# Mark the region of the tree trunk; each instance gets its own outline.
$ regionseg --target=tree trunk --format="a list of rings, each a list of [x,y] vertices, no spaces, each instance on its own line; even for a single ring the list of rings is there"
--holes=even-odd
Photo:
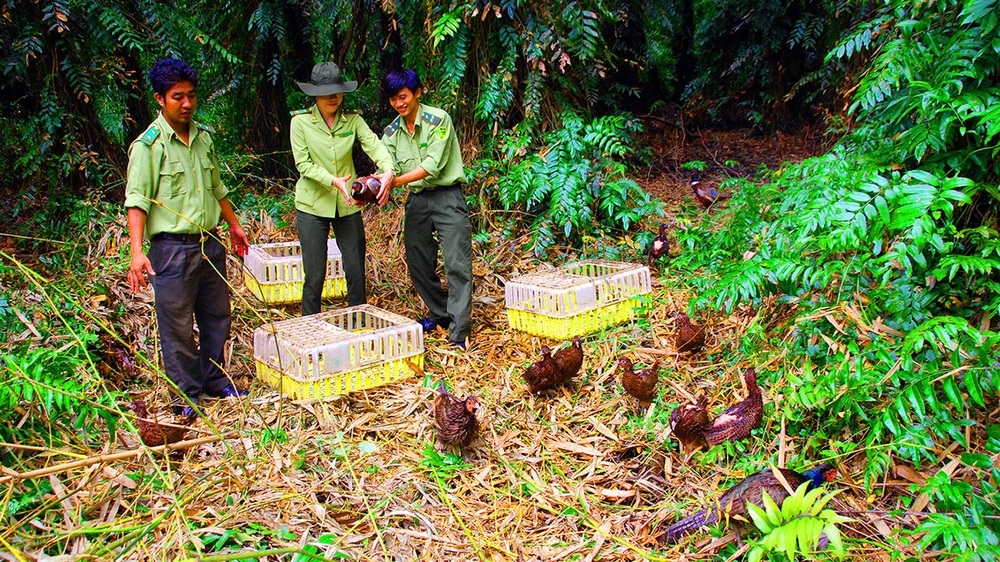
[[[248,122],[252,124],[246,131],[244,141],[248,150],[260,156],[260,171],[266,180],[276,180],[292,177],[284,154],[290,150],[288,109],[284,89],[284,72],[280,70],[275,74],[272,70],[273,66],[279,62],[280,46],[278,38],[272,35],[263,39],[255,55],[254,65],[256,95],[250,109]]]

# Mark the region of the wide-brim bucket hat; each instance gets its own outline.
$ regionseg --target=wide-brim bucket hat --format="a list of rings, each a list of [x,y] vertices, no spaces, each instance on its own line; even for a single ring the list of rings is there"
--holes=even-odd
[[[301,82],[297,82],[298,87],[307,95],[312,97],[323,96],[347,92],[351,92],[357,89],[358,81],[344,81],[340,69],[335,63],[329,62],[323,62],[315,65],[312,70],[311,81],[306,83]]]

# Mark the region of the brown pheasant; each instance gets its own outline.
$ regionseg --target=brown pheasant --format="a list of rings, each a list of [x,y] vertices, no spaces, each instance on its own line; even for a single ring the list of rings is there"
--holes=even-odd
[[[572,346],[558,350],[552,355],[552,359],[556,366],[559,380],[557,384],[565,384],[578,374],[582,366],[584,356],[580,336],[574,336]]]
[[[659,227],[659,233],[652,241],[647,251],[648,262],[651,266],[660,258],[669,255],[670,249],[670,244],[666,232],[668,227],[666,223],[661,223]]]
[[[621,384],[629,394],[638,400],[637,414],[649,407],[656,395],[656,390],[660,360],[656,359],[650,369],[635,371],[631,360],[623,357],[618,360],[618,365],[622,369]]]
[[[753,429],[759,426],[762,420],[763,405],[762,394],[756,380],[756,371],[751,366],[744,374],[744,379],[748,392],[747,398],[725,410],[722,414],[713,420],[709,420],[704,396],[699,399],[698,403],[680,406],[672,412],[670,417],[672,432],[678,437],[688,454],[704,445],[713,446],[729,441],[735,441],[747,438]]]
[[[523,377],[528,386],[531,393],[538,393],[553,388],[562,382],[561,374],[557,364],[552,358],[549,347],[544,346],[540,349],[542,358],[528,367],[523,373]]]
[[[710,426],[706,428],[704,436],[707,444],[713,446],[729,440],[735,441],[749,437],[751,430],[759,426],[762,420],[763,406],[762,394],[756,380],[756,370],[751,366],[744,372],[744,380],[748,394],[747,398],[741,402],[727,409],[719,416],[713,420]]]
[[[447,445],[454,445],[461,448],[469,445],[478,433],[479,425],[476,415],[478,404],[476,397],[471,395],[462,400],[447,391],[443,380],[439,382],[439,395],[435,398],[434,413],[438,440]]]
[[[680,405],[670,414],[670,423],[672,432],[680,441],[685,453],[690,454],[705,444],[705,430],[712,424],[708,416],[706,399],[703,394],[695,404]]]
[[[695,325],[685,313],[679,313],[674,318],[678,326],[674,341],[674,346],[677,352],[696,352],[704,347],[705,339],[705,326]]]
[[[172,444],[183,440],[188,432],[190,426],[198,417],[197,412],[191,412],[180,424],[172,425],[164,425],[158,422],[155,416],[150,417],[146,403],[140,398],[136,398],[128,407],[133,410],[137,418],[136,422],[139,436],[143,443],[150,447]]]

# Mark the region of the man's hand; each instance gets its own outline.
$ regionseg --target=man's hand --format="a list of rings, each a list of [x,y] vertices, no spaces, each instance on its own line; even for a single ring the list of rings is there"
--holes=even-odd
[[[392,190],[395,178],[395,173],[391,170],[388,171],[380,175],[374,176],[381,182],[381,188],[378,194],[377,200],[379,205],[384,205],[388,200]]]
[[[230,227],[231,246],[233,251],[240,257],[244,257],[248,254],[249,244],[248,239],[243,229],[239,226],[235,227]]]
[[[351,177],[349,174],[341,177],[334,177],[333,182],[333,186],[339,189],[346,201],[348,205],[354,205],[354,201],[348,183]]]
[[[151,277],[156,275],[149,260],[145,254],[139,253],[133,255],[131,260],[127,277],[128,284],[133,292],[138,292],[147,286],[147,282],[143,274],[146,273]]]

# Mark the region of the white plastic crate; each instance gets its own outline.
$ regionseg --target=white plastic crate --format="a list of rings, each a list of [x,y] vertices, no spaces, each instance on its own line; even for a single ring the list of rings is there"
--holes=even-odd
[[[407,361],[423,368],[423,330],[417,322],[369,305],[361,305],[277,322],[257,328],[254,334],[254,356],[259,376],[278,390],[296,399],[316,398],[323,399],[394,382],[414,374]]]
[[[651,293],[651,279],[648,267],[636,264],[598,260],[586,260],[567,264],[554,269],[531,273],[508,281],[505,286],[505,304],[509,323],[512,328],[555,339],[567,339],[576,335],[585,335],[630,319],[641,295]]]
[[[246,270],[245,284],[254,295],[270,304],[291,303],[301,301],[304,275],[299,241],[251,245],[244,261]],[[341,253],[335,239],[329,238],[327,242],[327,270],[322,294],[322,298],[332,298],[346,295],[346,281],[342,263]]]

